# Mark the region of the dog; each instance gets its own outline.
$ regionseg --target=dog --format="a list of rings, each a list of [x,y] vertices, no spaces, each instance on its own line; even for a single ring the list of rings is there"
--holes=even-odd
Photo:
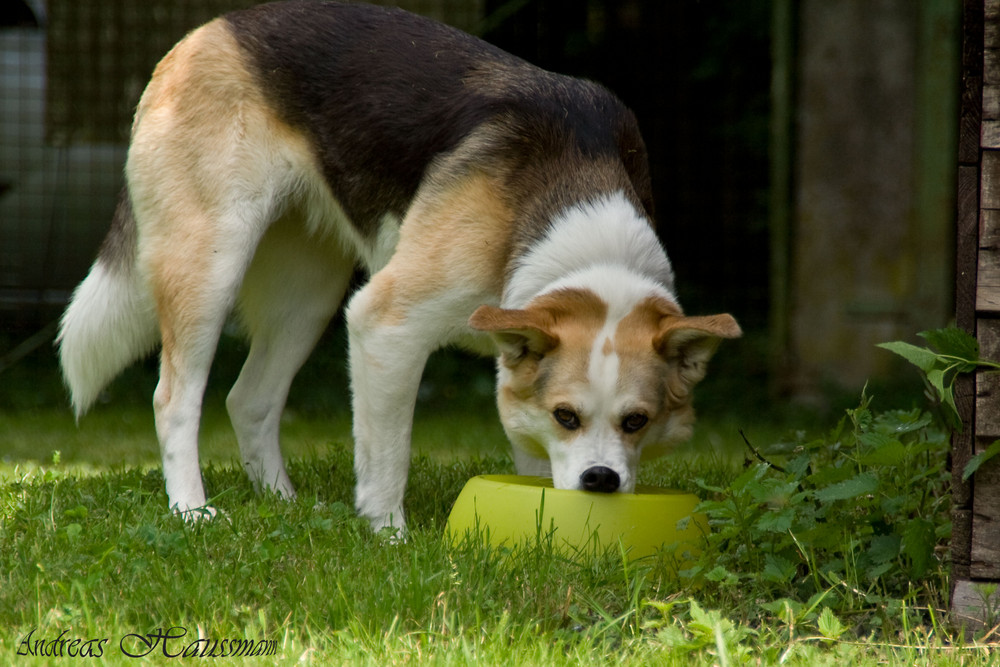
[[[497,407],[520,474],[551,475],[555,488],[610,492],[634,492],[638,463],[689,437],[694,416],[690,396],[720,340],[742,335],[732,315],[686,316],[678,304],[670,262],[654,231],[652,195],[646,150],[633,115],[611,92],[593,82],[546,72],[463,32],[401,10],[355,4],[290,1],[228,13],[187,34],[159,63],[137,106],[125,168],[126,184],[98,257],[66,308],[57,341],[63,374],[78,419],[120,370],[160,346],[160,376],[152,399],[169,507],[187,516],[209,513],[197,455],[202,398],[220,332],[231,313],[242,323],[250,342],[248,357],[226,401],[246,472],[257,489],[295,497],[279,448],[279,424],[290,384],[341,303],[359,266],[370,276],[346,306],[355,451],[356,509],[375,529],[405,530],[403,502],[409,467],[411,423],[421,374],[431,352],[452,344],[497,357]]]

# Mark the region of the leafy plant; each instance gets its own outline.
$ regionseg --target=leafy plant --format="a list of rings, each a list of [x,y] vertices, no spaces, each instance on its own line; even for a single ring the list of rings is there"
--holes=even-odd
[[[946,419],[955,430],[962,430],[962,421],[954,401],[954,384],[959,375],[979,371],[1000,372],[1000,363],[980,358],[980,349],[976,339],[961,329],[950,327],[921,332],[917,334],[929,342],[927,347],[920,347],[901,341],[883,343],[878,346],[897,354],[921,370],[943,408]],[[1000,440],[993,443],[985,450],[972,457],[963,470],[963,479],[968,479],[987,461],[1000,453]]]
[[[950,475],[947,466],[951,429],[960,427],[954,400],[954,382],[960,374],[983,370],[1000,370],[1000,364],[980,359],[977,341],[961,330],[952,328],[921,332],[929,348],[896,341],[880,345],[919,366],[943,411],[917,409],[876,412],[866,388],[857,407],[850,410],[826,436],[810,439],[801,434],[784,443],[758,449],[746,440],[754,458],[728,484],[698,482],[711,496],[698,507],[708,516],[712,531],[699,561],[681,574],[689,584],[727,596],[738,606],[746,609],[750,600],[760,600],[758,614],[785,623],[790,636],[796,626],[809,625],[830,641],[848,630],[842,619],[862,633],[906,627],[911,621],[928,620],[947,589],[946,543],[950,536]],[[999,441],[974,458],[965,471],[966,476],[1000,451]]]
[[[863,393],[859,407],[852,409],[826,437],[812,440],[800,439],[768,448],[760,461],[750,465],[726,487],[701,484],[713,497],[698,508],[707,515],[713,530],[699,562],[682,574],[697,585],[710,586],[740,599],[746,596],[805,604],[805,620],[818,624],[820,600],[835,613],[857,615],[861,609],[871,610],[911,595],[911,581],[936,581],[942,591],[944,572],[938,549],[950,535],[948,507],[947,434],[922,410],[872,412],[870,397]],[[828,615],[823,621],[825,634],[837,631]],[[878,625],[877,616],[869,616],[867,624]]]
[[[954,382],[959,375],[985,369],[1000,372],[1000,363],[981,359],[978,341],[966,331],[953,327],[918,332],[919,336],[927,340],[929,346],[921,347],[902,341],[896,341],[879,344],[878,347],[888,350],[902,357],[920,369],[944,408],[950,424],[959,431],[963,426],[954,401]]]

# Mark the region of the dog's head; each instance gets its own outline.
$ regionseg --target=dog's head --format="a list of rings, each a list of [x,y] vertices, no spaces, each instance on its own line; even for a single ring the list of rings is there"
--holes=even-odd
[[[704,377],[707,363],[722,338],[735,338],[742,334],[734,318],[727,314],[702,317],[684,317],[677,305],[662,296],[651,295],[626,308],[611,306],[590,290],[566,288],[537,297],[523,309],[504,309],[483,305],[469,318],[472,328],[489,333],[501,352],[498,367],[498,406],[504,428],[513,445],[550,461],[555,488],[633,492],[639,460],[660,454],[690,437],[694,414],[691,404],[692,387]]]

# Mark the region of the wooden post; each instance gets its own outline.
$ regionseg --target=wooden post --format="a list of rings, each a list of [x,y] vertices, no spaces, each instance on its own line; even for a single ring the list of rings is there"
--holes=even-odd
[[[1000,0],[963,0],[962,84],[959,147],[956,255],[956,318],[958,326],[978,337],[981,357],[1000,360]],[[956,389],[956,401],[965,428],[952,439],[953,488],[952,585],[951,609],[956,624],[974,628],[996,623],[1000,597],[1000,460],[994,459],[982,466],[971,480],[961,479],[967,461],[1000,437],[1000,376],[980,372],[974,377],[962,377]]]

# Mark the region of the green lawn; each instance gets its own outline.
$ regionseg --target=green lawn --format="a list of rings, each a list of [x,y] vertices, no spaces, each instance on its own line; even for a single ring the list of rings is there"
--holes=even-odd
[[[940,436],[923,417],[893,413],[885,419],[857,411],[845,427],[826,437],[827,422],[810,435],[794,434],[802,419],[721,408],[707,400],[693,442],[643,470],[641,482],[693,490],[703,497],[716,529],[698,566],[678,575],[657,559],[629,563],[614,549],[569,561],[546,542],[494,549],[473,538],[455,547],[442,541],[444,521],[465,480],[476,474],[512,471],[487,386],[448,404],[457,392],[447,381],[455,372],[431,372],[431,393],[421,400],[414,432],[414,457],[407,499],[411,532],[405,544],[389,544],[353,516],[350,425],[342,395],[323,395],[312,377],[298,390],[284,424],[284,449],[300,496],[292,504],[254,495],[241,468],[219,391],[209,390],[202,435],[202,456],[206,487],[225,517],[188,525],[167,512],[149,402],[149,377],[117,384],[106,402],[76,425],[50,384],[29,385],[0,411],[0,664],[72,663],[69,650],[99,652],[108,664],[132,664],[126,652],[169,663],[165,654],[266,650],[267,657],[215,657],[217,664],[483,664],[818,665],[867,664],[989,665],[991,636],[957,634],[947,623],[947,550],[927,551],[921,561],[905,537],[891,556],[870,559],[892,541],[869,526],[868,515],[889,528],[898,515],[930,528],[928,548],[947,543],[946,507],[929,492],[944,479]],[[786,467],[745,464],[741,427],[758,449]],[[861,449],[901,424],[914,427],[873,454]],[[859,480],[872,483],[857,498],[844,491]],[[890,449],[913,461],[889,460]],[[23,656],[29,650],[59,654]]]

